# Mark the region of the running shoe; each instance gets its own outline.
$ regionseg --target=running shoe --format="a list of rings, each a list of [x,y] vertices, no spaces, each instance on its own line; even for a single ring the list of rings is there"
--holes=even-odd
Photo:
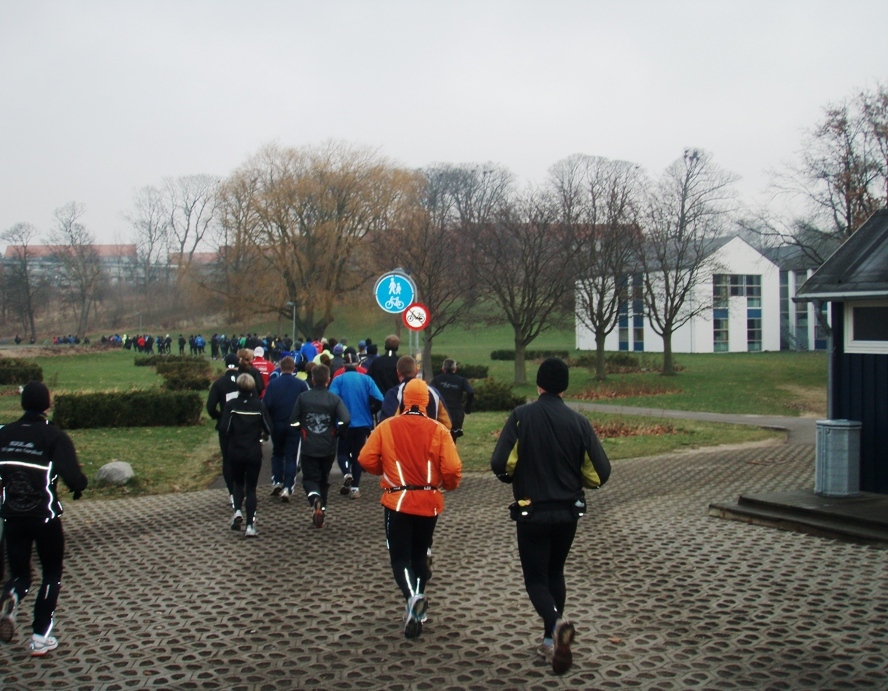
[[[552,663],[553,671],[557,674],[562,674],[568,671],[572,665],[572,657],[571,646],[575,637],[575,627],[569,622],[559,618],[556,624],[553,632],[554,644]]]
[[[18,602],[18,598],[14,591],[10,591],[5,593],[0,601],[0,640],[7,643],[12,640],[15,630],[15,619]]]
[[[353,475],[350,473],[346,473],[343,477],[343,484],[340,490],[340,494],[344,496],[349,495],[353,481]]]
[[[281,502],[286,503],[290,501],[291,492],[288,488],[283,488],[280,494]]]
[[[277,496],[282,493],[283,487],[282,483],[274,483],[272,487],[271,494],[271,496]]]
[[[231,529],[236,531],[241,529],[243,522],[243,517],[242,512],[239,510],[235,512],[231,522]]]
[[[58,646],[58,640],[52,636],[41,636],[37,634],[33,634],[29,645],[30,655],[33,657],[38,657],[46,655],[50,651],[55,650]]]
[[[316,497],[313,506],[313,523],[316,528],[323,528],[325,521],[325,513],[323,508],[321,505],[321,501],[320,497]]]
[[[245,537],[257,537],[258,533],[254,524],[247,524],[245,532]]]
[[[357,487],[352,487],[350,490],[350,495],[352,499],[359,499],[361,495],[360,489]]]
[[[419,637],[422,632],[423,622],[426,612],[427,606],[427,602],[423,594],[416,594],[409,599],[407,605],[407,611],[404,629],[405,638],[412,639]]]

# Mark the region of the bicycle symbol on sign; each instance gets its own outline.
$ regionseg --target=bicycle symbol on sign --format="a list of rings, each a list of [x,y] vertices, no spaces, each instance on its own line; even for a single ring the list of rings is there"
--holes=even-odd
[[[393,295],[386,301],[385,305],[385,309],[392,309],[403,310],[405,306],[403,302],[397,295]]]

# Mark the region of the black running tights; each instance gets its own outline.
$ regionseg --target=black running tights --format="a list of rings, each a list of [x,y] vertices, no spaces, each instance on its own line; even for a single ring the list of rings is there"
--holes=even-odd
[[[31,562],[32,546],[36,545],[37,552],[42,568],[42,583],[34,606],[33,632],[39,635],[48,635],[52,628],[54,611],[59,597],[63,567],[64,541],[61,519],[57,518],[49,520],[30,517],[14,517],[6,519],[5,535],[10,571],[10,579],[4,587],[4,593],[14,590],[21,602],[31,587]]]
[[[556,621],[563,615],[566,598],[566,591],[564,575],[564,565],[571,548],[577,526],[576,522],[544,524],[517,522],[517,541],[526,590],[536,611],[544,619],[544,637],[551,637]]]

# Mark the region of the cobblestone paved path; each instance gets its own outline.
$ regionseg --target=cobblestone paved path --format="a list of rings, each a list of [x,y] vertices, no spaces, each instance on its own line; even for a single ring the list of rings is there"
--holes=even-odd
[[[541,627],[523,590],[512,525],[507,518],[509,488],[487,475],[468,475],[460,489],[446,495],[447,506],[436,531],[434,576],[428,588],[430,621],[419,640],[407,641],[402,634],[402,605],[389,570],[377,489],[367,476],[361,500],[332,496],[327,527],[316,531],[303,501],[284,504],[260,494],[259,538],[251,541],[230,530],[224,491],[70,504],[66,516],[68,555],[56,630],[61,647],[42,660],[28,657],[24,646],[30,611],[22,611],[15,641],[0,647],[0,688],[33,691],[40,689],[559,689],[795,689],[888,688],[888,551],[707,517],[709,502],[735,499],[742,491],[779,491],[812,487],[814,455],[811,445],[783,445],[732,450],[715,450],[616,462],[611,484],[593,494],[568,565],[568,613],[578,628],[574,668],[560,679],[533,653]]]

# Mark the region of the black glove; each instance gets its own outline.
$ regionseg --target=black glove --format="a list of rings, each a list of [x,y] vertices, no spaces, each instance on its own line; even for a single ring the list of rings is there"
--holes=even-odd
[[[502,482],[510,485],[513,481],[513,477],[507,473],[502,473],[495,476]]]
[[[75,500],[73,501],[79,500],[82,496],[82,491],[75,491],[72,496],[72,500]]]

